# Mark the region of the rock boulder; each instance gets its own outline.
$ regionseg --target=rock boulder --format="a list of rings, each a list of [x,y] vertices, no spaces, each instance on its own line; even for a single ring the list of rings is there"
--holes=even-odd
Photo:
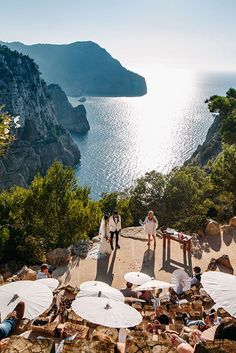
[[[3,277],[4,281],[5,281],[12,276],[12,273],[8,271],[3,273]]]
[[[55,249],[47,254],[47,261],[50,265],[55,266],[59,266],[63,265],[68,264],[71,258],[71,251],[68,249],[59,248]]]
[[[231,218],[229,222],[229,224],[231,227],[235,227],[236,229],[236,216],[235,216]]]
[[[217,264],[219,264],[225,267],[231,271],[233,272],[234,270],[230,262],[229,256],[227,255],[223,255],[217,259]]]
[[[205,231],[206,236],[219,236],[221,235],[221,231],[220,224],[217,222],[213,220],[212,220],[208,221],[208,222],[206,226]]]
[[[17,272],[16,275],[20,280],[36,280],[36,272],[26,266],[25,266]]]

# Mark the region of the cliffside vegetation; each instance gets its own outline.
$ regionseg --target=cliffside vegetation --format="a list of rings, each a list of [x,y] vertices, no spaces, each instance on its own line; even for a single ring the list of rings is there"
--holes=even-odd
[[[13,118],[9,115],[3,111],[3,107],[0,106],[0,157],[1,157],[5,154],[7,149],[10,145],[14,138],[13,134],[11,132],[11,127],[13,122]]]
[[[36,176],[28,189],[20,187],[15,187],[0,194],[0,235],[1,260],[9,260],[14,259],[32,263],[43,260],[46,253],[51,250],[58,247],[66,247],[84,237],[91,232],[96,231],[101,218],[101,212],[98,202],[94,202],[89,199],[89,189],[78,186],[76,176],[73,169],[68,167],[64,167],[56,161],[48,170],[45,176]]]
[[[221,222],[230,218],[236,211],[236,145],[235,132],[236,121],[231,117],[235,117],[235,89],[225,97],[211,97],[209,101],[209,108],[214,112],[218,111],[222,117],[222,125],[221,132],[224,143],[223,150],[214,161],[208,164],[207,169],[199,166],[184,166],[174,169],[166,175],[153,171],[147,173],[136,181],[130,189],[123,192],[116,192],[102,195],[100,201],[94,201],[89,198],[89,189],[78,185],[74,170],[63,166],[56,161],[48,170],[45,177],[38,175],[33,181],[28,189],[15,187],[0,194],[0,262],[15,259],[29,263],[42,261],[46,253],[50,250],[57,247],[66,247],[80,239],[97,231],[103,213],[118,209],[123,219],[123,226],[138,225],[140,218],[144,219],[148,210],[153,209],[159,221],[159,226],[170,226],[185,231],[198,231],[202,226],[207,218],[212,217]],[[230,118],[233,124],[230,128],[226,128],[225,122]],[[231,136],[230,140],[226,140],[226,135]]]
[[[222,141],[227,144],[236,144],[236,89],[230,88],[226,93],[226,97],[214,95],[207,101],[210,112],[219,114],[221,119],[221,128],[220,130]]]

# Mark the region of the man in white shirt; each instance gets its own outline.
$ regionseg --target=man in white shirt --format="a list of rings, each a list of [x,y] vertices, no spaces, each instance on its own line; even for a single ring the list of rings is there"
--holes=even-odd
[[[36,277],[37,280],[40,279],[48,278],[48,272],[49,268],[47,264],[42,264],[40,269],[41,270],[37,272]]]
[[[118,243],[119,241],[119,234],[121,230],[122,226],[121,225],[121,217],[117,211],[114,211],[113,215],[109,217],[109,227],[110,233],[111,249],[114,250],[113,243],[113,239],[115,234],[116,240],[116,246],[119,250],[120,248],[120,247]]]

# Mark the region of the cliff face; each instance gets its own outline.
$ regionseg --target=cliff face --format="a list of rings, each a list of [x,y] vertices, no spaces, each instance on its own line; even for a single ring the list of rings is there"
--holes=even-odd
[[[217,156],[222,150],[221,136],[220,132],[221,124],[221,120],[220,115],[217,115],[213,123],[209,129],[205,140],[203,144],[198,146],[197,150],[194,153],[189,160],[184,163],[187,164],[199,164],[202,166],[208,165],[207,164],[209,160],[214,160]]]
[[[72,96],[90,95],[91,96],[141,96],[147,93],[147,89],[145,79],[139,75],[126,69],[104,49],[95,43],[89,41],[87,42],[77,42],[66,45],[40,44],[30,45],[25,45],[19,42],[3,43],[11,49],[16,50],[33,58],[38,65],[44,79],[49,83],[56,83],[60,85],[67,95]]]
[[[73,166],[79,162],[80,157],[80,153],[77,146],[73,141],[68,131],[58,123],[54,107],[50,99],[45,82],[41,78],[37,66],[31,59],[16,52],[13,52],[6,47],[0,46],[0,105],[4,105],[6,110],[12,115],[20,115],[20,127],[15,132],[16,139],[12,144],[6,155],[0,159],[0,189],[6,188],[15,184],[22,186],[26,186],[38,172],[44,173],[54,160],[58,160],[67,165]]]
[[[57,117],[59,122],[67,129],[73,132],[82,133],[87,133],[90,128],[89,123],[86,116],[86,110],[83,105],[79,105],[75,108],[70,104],[66,95],[59,85],[52,84],[48,86],[48,90],[55,108]]]

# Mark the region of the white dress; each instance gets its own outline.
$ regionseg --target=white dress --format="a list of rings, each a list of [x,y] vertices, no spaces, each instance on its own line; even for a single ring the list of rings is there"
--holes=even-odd
[[[149,235],[154,235],[155,237],[156,233],[156,230],[158,226],[158,220],[157,222],[156,218],[151,219],[151,221],[147,216],[144,222],[144,228],[146,235],[151,234]]]
[[[99,247],[99,252],[105,254],[111,254],[112,250],[111,249],[109,238],[109,220],[105,221],[103,217],[101,223],[99,231],[99,235],[101,236],[101,241]]]
[[[99,232],[100,242],[93,247],[88,253],[88,257],[94,259],[99,259],[111,254],[112,250],[111,249],[109,238],[109,222],[104,220],[104,218],[103,216],[99,230]]]

